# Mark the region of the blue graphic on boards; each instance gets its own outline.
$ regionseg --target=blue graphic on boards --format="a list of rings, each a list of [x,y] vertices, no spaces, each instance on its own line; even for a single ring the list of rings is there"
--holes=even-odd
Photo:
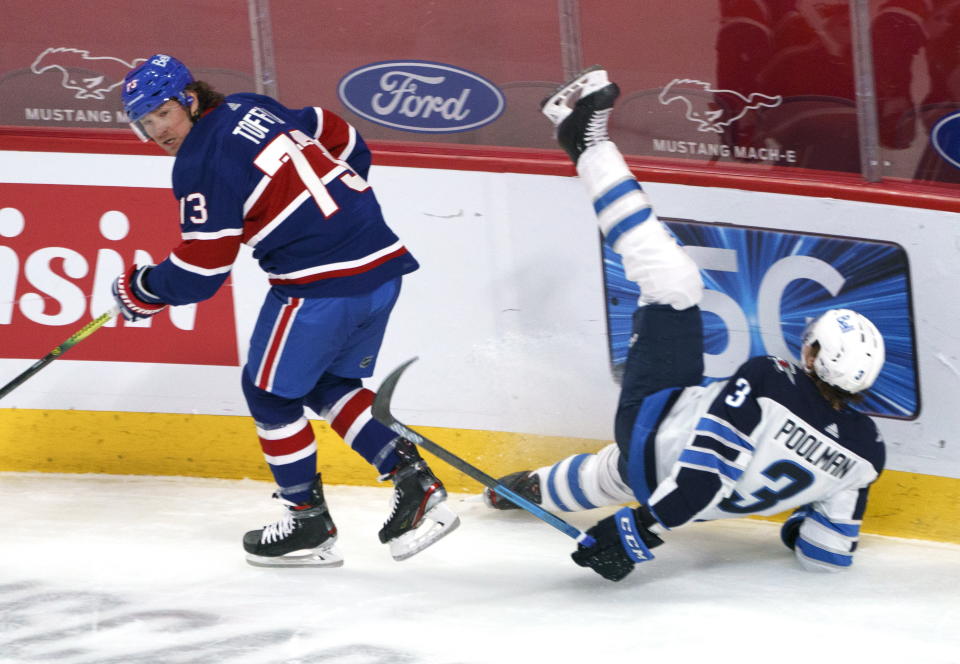
[[[859,409],[870,414],[909,419],[918,416],[919,400],[907,256],[903,248],[895,244],[865,240],[763,230],[676,220],[663,220],[699,264],[707,291],[701,306],[704,321],[706,374],[719,379],[731,375],[736,367],[751,356],[771,354],[798,363],[802,334],[808,322],[828,308],[852,308],[873,320],[885,339],[886,361],[880,375]],[[621,375],[631,332],[631,320],[640,293],[636,284],[626,279],[619,255],[603,244],[604,272],[611,363],[615,376]]]

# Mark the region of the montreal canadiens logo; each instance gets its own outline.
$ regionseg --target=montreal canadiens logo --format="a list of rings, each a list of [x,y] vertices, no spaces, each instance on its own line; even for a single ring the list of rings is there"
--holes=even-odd
[[[943,158],[954,166],[960,168],[960,112],[956,112],[940,119],[931,131],[931,141],[934,147]]]
[[[446,64],[422,61],[387,61],[371,64],[351,71],[341,79],[338,91],[342,103],[359,116],[378,124],[403,131],[426,133],[449,133],[471,130],[493,122],[502,114],[505,104],[503,95],[495,85],[477,74]]]

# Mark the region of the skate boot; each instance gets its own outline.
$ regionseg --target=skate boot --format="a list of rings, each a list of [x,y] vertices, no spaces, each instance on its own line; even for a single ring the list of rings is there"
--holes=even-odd
[[[380,542],[389,544],[392,557],[398,561],[404,560],[423,550],[454,530],[459,524],[459,517],[444,502],[448,496],[442,483],[430,470],[413,443],[398,437],[396,448],[400,461],[392,472],[380,477],[381,481],[390,478],[394,484],[391,513],[379,532]]]
[[[337,530],[330,516],[323,494],[320,474],[318,474],[311,488],[310,498],[306,503],[296,504],[284,499],[276,491],[272,496],[285,505],[288,513],[282,519],[261,529],[247,532],[243,539],[247,562],[255,566],[270,567],[277,566],[300,567],[338,567],[343,565],[343,558],[334,547],[337,539]]]
[[[520,471],[505,476],[499,479],[498,483],[521,497],[539,505],[541,501],[541,492],[539,476],[531,471]],[[498,494],[495,490],[488,487],[484,489],[483,494],[484,501],[489,507],[500,510],[506,510],[519,509],[519,507],[504,496]]]
[[[560,87],[542,102],[541,111],[555,126],[557,140],[575,164],[586,149],[609,139],[607,132],[608,119],[620,91],[616,84],[609,81],[607,71],[596,65],[583,71]]]

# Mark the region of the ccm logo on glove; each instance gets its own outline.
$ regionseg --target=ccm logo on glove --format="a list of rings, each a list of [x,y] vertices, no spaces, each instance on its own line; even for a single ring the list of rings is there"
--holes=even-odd
[[[639,536],[634,515],[634,510],[628,507],[623,507],[616,514],[616,521],[622,544],[629,557],[635,562],[644,562],[654,559],[654,555]]]

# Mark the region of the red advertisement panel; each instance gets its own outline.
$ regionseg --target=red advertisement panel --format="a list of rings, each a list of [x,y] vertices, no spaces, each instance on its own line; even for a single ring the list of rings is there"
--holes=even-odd
[[[0,344],[7,358],[39,358],[114,304],[109,289],[114,278],[130,263],[157,263],[179,242],[177,203],[168,190],[122,187],[22,184],[0,184]],[[229,280],[216,296],[197,305],[170,308],[151,319],[134,323],[115,320],[70,351],[70,359],[236,366],[238,359],[232,297]]]
[[[344,115],[367,139],[556,148],[549,125],[539,113],[539,103],[563,77],[561,33],[556,1],[550,0],[489,0],[483,3],[450,3],[427,7],[424,3],[367,2],[331,7],[330,3],[305,6],[301,3],[271,3],[271,16],[279,96],[291,105],[323,105]],[[338,83],[351,71],[380,61],[427,61],[460,68],[494,83],[505,97],[505,110],[496,121],[465,132],[441,134],[405,131],[382,126],[351,112],[338,94]],[[421,97],[438,93],[431,85],[421,79],[416,92]],[[336,26],[323,31],[322,42],[316,42],[316,25]],[[314,49],[305,49],[304,44],[318,44]]]
[[[960,0],[872,0],[872,32],[881,146],[883,150],[885,174],[898,177],[954,183],[960,183],[960,168],[957,164],[957,151],[945,150],[937,144],[936,129],[941,122],[960,111],[960,78],[957,74],[957,45],[960,40]]]
[[[608,69],[623,89],[610,132],[624,153],[635,157],[668,158],[723,172],[791,173],[798,178],[838,173],[945,184],[960,182],[960,149],[953,138],[960,125],[960,78],[956,74],[956,45],[960,39],[960,0],[776,0],[606,0],[602,2],[538,0],[489,0],[484,3],[251,3],[235,0],[167,0],[163,13],[177,17],[175,32],[162,21],[144,21],[139,5],[111,0],[87,4],[9,0],[0,25],[0,126],[111,128],[123,126],[118,86],[126,69],[155,52],[167,52],[186,62],[195,75],[225,93],[265,89],[290,106],[321,105],[341,113],[370,140],[557,149],[551,129],[539,112],[540,101],[575,68],[599,63]],[[340,84],[357,70],[380,64],[414,62],[437,64],[433,74],[393,68],[396,78],[382,80],[380,94],[399,93],[397,81],[405,79],[407,112],[415,122],[376,122],[352,109],[371,100],[345,94]],[[502,98],[504,110],[488,123],[475,123],[459,131],[430,131],[426,115],[481,113],[472,105],[481,88],[439,82],[449,68],[490,83]],[[855,32],[866,42],[858,62]]]
[[[161,15],[148,16],[146,5],[109,0],[87,3],[56,1],[39,4],[25,0],[4,2],[0,24],[0,125],[62,127],[111,128],[126,126],[118,89],[126,71],[156,52],[169,52],[191,64],[194,75],[212,83],[225,92],[254,90],[248,3],[242,0],[165,0]]]
[[[643,3],[614,0],[604,3],[609,11],[622,11],[625,18],[609,34],[600,30],[610,14],[583,13],[583,37],[585,60],[606,63],[617,75],[623,93],[614,116],[614,138],[627,154],[679,158],[719,164],[735,163],[768,168],[793,167],[859,173],[860,159],[850,7],[846,0],[756,2],[731,0],[707,3],[691,0],[655,0]],[[640,30],[645,38],[631,39]]]

